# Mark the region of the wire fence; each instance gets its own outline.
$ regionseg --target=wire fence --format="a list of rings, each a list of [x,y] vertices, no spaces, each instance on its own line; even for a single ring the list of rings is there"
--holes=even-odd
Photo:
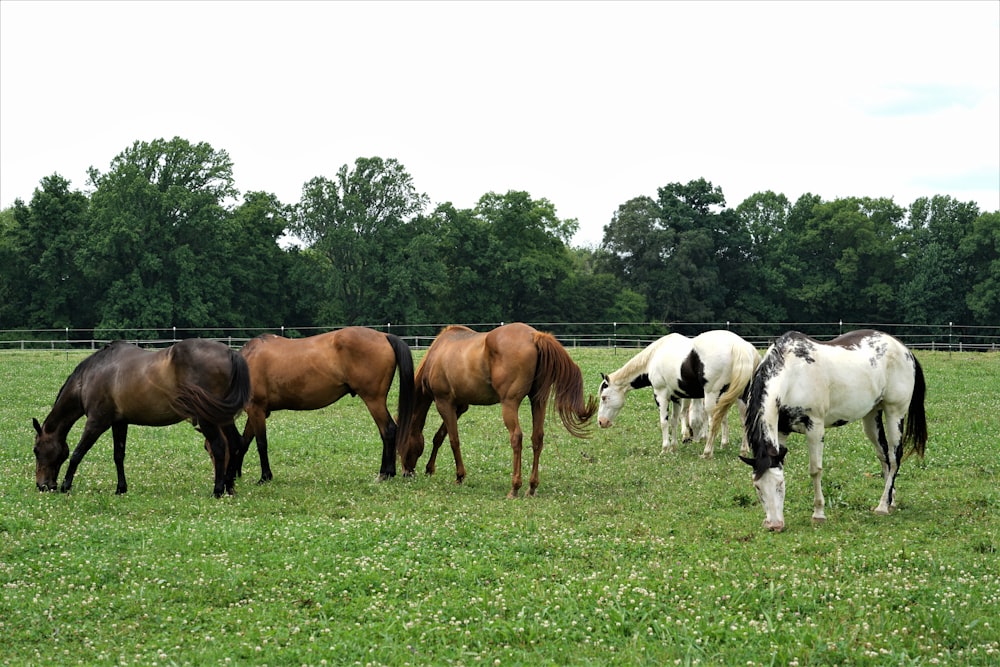
[[[847,332],[860,329],[877,329],[893,335],[912,349],[956,351],[1000,351],[1000,326],[978,326],[949,323],[939,324],[917,324],[850,322],[673,322],[665,323],[621,322],[549,322],[529,323],[536,328],[553,334],[565,347],[641,348],[671,332],[693,336],[708,330],[729,329],[763,350],[777,336],[789,330],[796,330],[821,340],[827,340]],[[176,327],[108,330],[65,328],[39,329],[0,329],[0,351],[50,350],[55,351],[97,349],[114,340],[124,340],[148,347],[164,347],[186,338],[206,338],[222,341],[237,349],[253,337],[266,333],[295,338],[309,336],[341,328],[340,326],[302,327],[277,326],[252,328]],[[415,349],[424,349],[430,344],[445,324],[403,324],[382,323],[364,325],[373,329],[397,335]],[[466,324],[477,331],[487,331],[503,324],[503,321]]]

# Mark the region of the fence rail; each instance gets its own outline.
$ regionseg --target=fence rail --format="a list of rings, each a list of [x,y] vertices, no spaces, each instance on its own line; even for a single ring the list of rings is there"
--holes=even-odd
[[[822,340],[829,339],[848,331],[869,328],[878,329],[894,335],[910,348],[934,350],[1000,351],[1000,326],[973,326],[950,323],[935,324],[860,323],[839,321],[835,322],[775,322],[771,323],[703,322],[640,323],[636,322],[533,323],[536,328],[552,333],[567,347],[641,348],[667,333],[675,332],[690,336],[713,329],[730,330],[763,349],[778,335],[793,329]],[[186,338],[208,338],[222,341],[233,347],[240,347],[251,338],[264,333],[271,333],[291,337],[305,337],[342,327],[293,327],[279,326],[252,328],[202,328],[174,327],[151,329],[126,329],[112,330],[63,328],[43,329],[0,329],[0,350],[50,350],[55,351],[96,349],[113,340],[125,340],[149,347],[164,347]],[[415,324],[397,325],[386,323],[365,326],[398,335],[414,349],[427,348],[445,324]],[[503,322],[468,324],[471,328],[481,331],[491,330]]]

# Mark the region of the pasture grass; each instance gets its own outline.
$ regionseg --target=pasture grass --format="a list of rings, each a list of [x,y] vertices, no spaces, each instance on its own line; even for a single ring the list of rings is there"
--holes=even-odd
[[[926,459],[905,461],[898,480],[899,509],[886,518],[871,513],[881,492],[880,468],[857,423],[827,433],[824,476],[828,521],[813,526],[805,441],[793,435],[787,460],[786,532],[777,535],[762,529],[763,515],[735,443],[702,461],[700,444],[685,444],[675,455],[661,455],[655,406],[648,390],[632,392],[614,427],[578,441],[549,419],[538,496],[507,501],[512,457],[498,407],[473,407],[460,421],[468,478],[458,487],[448,445],[440,452],[437,475],[375,482],[381,449],[374,425],[360,400],[348,398],[319,412],[276,412],[269,421],[274,482],[258,487],[259,466],[252,450],[234,498],[213,499],[208,457],[191,425],[131,429],[126,467],[130,492],[116,498],[110,434],[104,435],[81,465],[70,495],[35,491],[31,417],[44,418],[61,384],[84,355],[69,353],[0,353],[0,665],[334,664],[339,665],[701,664],[706,665],[857,665],[996,664],[1000,657],[1000,536],[997,441],[1000,406],[1000,354],[919,352],[927,376],[930,439]],[[600,374],[620,367],[635,350],[571,349],[594,393]],[[80,434],[82,420],[70,435],[71,448]],[[426,435],[440,423],[432,414]]]

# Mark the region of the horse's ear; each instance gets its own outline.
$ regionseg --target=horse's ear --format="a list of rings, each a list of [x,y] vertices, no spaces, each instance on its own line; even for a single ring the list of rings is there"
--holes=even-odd
[[[751,467],[755,467],[756,462],[755,459],[747,457],[742,456],[738,457],[745,463],[751,466]]]
[[[604,372],[600,373],[601,377],[604,382],[608,382],[608,377]]]
[[[33,421],[33,425],[38,435],[42,435],[42,430],[41,426],[36,418],[33,418],[32,421]]]
[[[779,450],[777,456],[775,460],[779,465],[783,465],[783,463],[785,456],[788,452],[788,448],[783,445],[779,445]]]

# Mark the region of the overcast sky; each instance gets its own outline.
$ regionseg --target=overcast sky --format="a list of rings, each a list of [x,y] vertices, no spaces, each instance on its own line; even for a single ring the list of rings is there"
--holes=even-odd
[[[471,209],[484,193],[523,190],[554,203],[559,217],[579,220],[576,245],[597,244],[619,204],[670,183],[704,178],[721,188],[731,208],[755,192],[774,190],[794,200],[808,191],[829,200],[845,196],[889,197],[906,207],[917,197],[944,194],[1000,211],[1000,2],[498,2],[68,2],[1,1],[0,6],[0,208],[31,197],[41,178],[57,172],[85,192],[88,166],[107,172],[112,159],[137,140],[179,137],[229,152],[238,189],[270,191],[285,203],[298,203],[303,183],[316,176],[333,177],[341,166],[372,155],[399,160],[429,199]]]

